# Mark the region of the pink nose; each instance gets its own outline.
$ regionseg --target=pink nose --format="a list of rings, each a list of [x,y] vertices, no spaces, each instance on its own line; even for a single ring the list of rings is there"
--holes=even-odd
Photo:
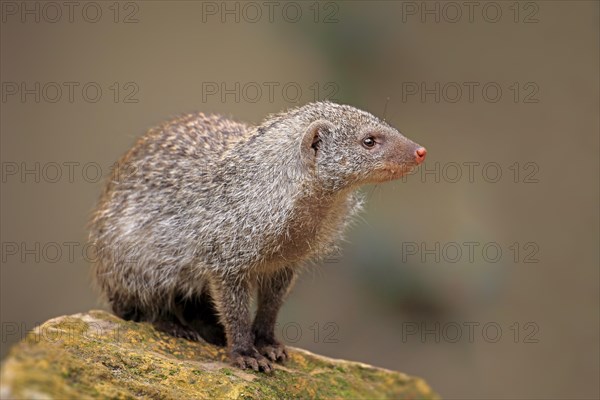
[[[415,156],[417,164],[419,164],[423,162],[425,158],[427,152],[425,148],[423,147],[419,147],[415,152]]]

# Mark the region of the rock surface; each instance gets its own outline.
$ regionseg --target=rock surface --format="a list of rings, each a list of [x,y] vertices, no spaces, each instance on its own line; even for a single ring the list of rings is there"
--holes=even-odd
[[[149,324],[124,321],[104,311],[91,311],[87,313],[60,317],[48,321],[31,332],[26,338],[13,348],[2,366],[0,385],[0,398],[38,399],[137,398],[168,399],[205,399],[358,398],[433,399],[439,398],[423,380],[400,373],[359,363],[327,358],[294,348],[289,349],[291,359],[284,365],[277,365],[273,374],[269,375],[236,369],[228,366],[225,350],[202,342],[196,343],[170,337],[154,330]]]

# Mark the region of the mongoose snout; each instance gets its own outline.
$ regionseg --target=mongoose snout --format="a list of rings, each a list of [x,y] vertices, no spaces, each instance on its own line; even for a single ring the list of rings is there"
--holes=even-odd
[[[405,137],[394,128],[367,132],[367,137],[363,139],[363,144],[369,151],[369,157],[373,164],[372,171],[368,175],[367,181],[371,183],[383,182],[397,179],[410,172],[425,160],[427,150],[422,146]]]
[[[427,153],[426,149],[424,147],[420,147],[415,151],[415,155],[417,164],[421,164],[425,159],[425,157]]]
[[[288,356],[285,346],[274,336],[277,314],[304,263],[336,251],[345,230],[362,208],[363,196],[356,190],[363,185],[397,179],[423,162],[426,150],[377,117],[354,107],[327,102],[317,102],[269,116],[258,126],[247,125],[218,115],[188,114],[167,122],[143,135],[115,166],[115,171],[125,171],[109,178],[91,220],[90,240],[98,254],[94,268],[96,282],[118,316],[127,319],[150,322],[159,330],[178,337],[228,346],[231,361],[235,366],[270,372],[274,362],[285,361]],[[257,301],[256,316],[250,317],[249,304],[253,293]]]

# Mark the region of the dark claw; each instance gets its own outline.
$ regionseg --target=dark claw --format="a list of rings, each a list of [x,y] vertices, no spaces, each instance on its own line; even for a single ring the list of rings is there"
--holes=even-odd
[[[243,369],[250,368],[255,371],[261,371],[266,373],[270,373],[272,371],[272,367],[268,360],[264,357],[258,353],[258,351],[254,350],[246,354],[241,352],[233,351],[230,356],[233,367],[234,366]]]
[[[286,361],[289,357],[286,349],[284,345],[280,343],[273,343],[271,344],[265,344],[257,346],[259,353],[266,357],[270,360],[274,362],[282,362]]]

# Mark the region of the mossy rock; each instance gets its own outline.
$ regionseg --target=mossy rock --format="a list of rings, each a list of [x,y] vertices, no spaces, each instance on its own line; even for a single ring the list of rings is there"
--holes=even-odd
[[[432,399],[439,398],[422,379],[360,363],[322,357],[300,349],[290,348],[290,360],[284,365],[277,365],[271,375],[236,369],[228,365],[225,349],[202,343],[196,343],[167,336],[154,330],[149,324],[128,322],[102,311],[91,311],[86,313],[52,319],[30,332],[27,337],[13,348],[2,366],[0,392],[1,399],[82,399],[97,398],[118,399],[141,398],[164,399],[214,399],[359,398]]]

